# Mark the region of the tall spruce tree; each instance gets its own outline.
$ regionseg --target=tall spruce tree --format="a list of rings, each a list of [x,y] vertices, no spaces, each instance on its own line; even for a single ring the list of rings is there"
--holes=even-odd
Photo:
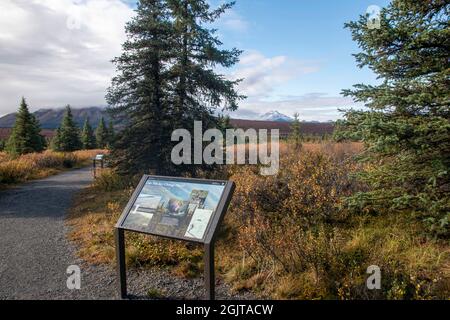
[[[113,79],[107,95],[107,100],[110,105],[110,113],[113,119],[125,125],[115,142],[112,155],[119,172],[130,174],[145,172],[161,173],[164,165],[163,156],[167,151],[167,143],[170,139],[170,110],[165,93],[167,89],[167,71],[163,65],[168,59],[172,31],[169,19],[169,13],[164,1],[158,0],[142,0],[138,4],[136,17],[126,25],[127,40],[123,45],[123,54],[114,60],[117,67],[118,75]]]
[[[41,129],[38,120],[34,115],[30,113],[25,98],[22,98],[20,106],[12,132],[6,144],[5,150],[9,153],[17,155],[35,152],[40,152],[44,150],[46,146],[45,138],[40,133]]]
[[[120,171],[127,173],[150,172],[160,174],[179,174],[192,169],[182,166],[175,166],[170,159],[172,147],[175,143],[171,142],[171,133],[176,129],[182,128],[193,132],[193,120],[203,120],[205,129],[218,123],[212,112],[219,107],[233,110],[237,108],[237,101],[241,98],[234,90],[237,81],[227,81],[223,76],[214,73],[213,67],[218,65],[229,67],[236,63],[240,52],[235,49],[229,51],[217,49],[222,43],[213,35],[214,31],[201,26],[213,21],[231,5],[227,4],[214,11],[210,11],[207,1],[141,0],[138,5],[136,17],[126,27],[128,39],[123,46],[123,54],[114,60],[119,73],[113,80],[107,96],[112,117],[124,123],[124,128],[117,139],[112,152]]]
[[[296,150],[298,150],[302,147],[302,143],[301,141],[302,137],[301,136],[299,114],[297,113],[294,114],[294,119],[291,124],[291,131],[292,129],[291,136],[292,141],[293,139],[294,145]]]
[[[450,62],[449,2],[444,0],[417,1],[409,0],[395,0],[381,11],[381,29],[368,29],[367,16],[361,16],[359,20],[347,24],[354,39],[363,51],[355,55],[359,67],[368,67],[378,74],[381,84],[375,85],[358,84],[351,90],[343,90],[344,94],[366,104],[367,111],[349,111],[344,122],[339,123],[341,138],[361,137],[366,145],[367,150],[363,160],[369,163],[361,174],[361,179],[370,186],[370,191],[357,194],[349,200],[349,204],[373,212],[407,212],[423,218],[434,235],[449,236],[450,206],[450,84],[449,78]]]
[[[224,12],[232,7],[235,2],[225,3],[215,10],[211,9],[207,1],[203,0],[167,0],[173,18],[174,42],[170,52],[174,63],[170,66],[169,71],[173,90],[170,94],[170,101],[174,108],[174,115],[173,119],[175,126],[193,132],[194,121],[202,121],[203,129],[214,128],[222,129],[220,118],[214,115],[218,109],[236,111],[238,101],[244,98],[236,92],[235,87],[241,80],[228,80],[221,74],[217,74],[214,70],[215,66],[230,67],[237,63],[242,52],[235,48],[228,50],[220,49],[222,43],[217,36],[215,29],[208,29],[208,25],[216,21]],[[198,166],[192,165],[181,168],[193,174]]]
[[[79,130],[74,121],[70,106],[71,105],[67,105],[65,113],[60,126],[57,130],[52,142],[52,148],[56,151],[68,152],[75,151],[81,149],[82,145],[80,138]]]
[[[86,118],[83,127],[81,135],[82,148],[85,149],[92,149],[96,148],[96,139],[94,135],[94,133],[89,121],[89,118]]]
[[[103,149],[107,147],[109,142],[109,136],[108,129],[105,124],[104,118],[102,116],[95,131],[95,135],[97,146],[97,147]]]
[[[175,112],[179,113],[177,120],[184,121],[183,116],[198,120],[215,121],[211,119],[211,112],[221,106],[229,110],[237,110],[237,101],[245,97],[237,95],[235,87],[241,80],[225,80],[223,75],[214,73],[214,66],[230,67],[237,63],[241,51],[235,48],[231,50],[220,50],[222,43],[216,35],[216,30],[210,30],[205,25],[212,23],[218,19],[225,11],[233,6],[234,2],[224,4],[215,10],[211,10],[206,0],[167,0],[174,20],[173,26],[175,42],[170,53],[173,57],[175,62],[170,68],[170,74],[175,84],[175,89],[172,95]]]
[[[114,127],[113,121],[114,120],[110,119],[108,125],[107,132],[108,130],[108,140],[107,147],[111,150],[114,144],[115,138],[116,137]]]

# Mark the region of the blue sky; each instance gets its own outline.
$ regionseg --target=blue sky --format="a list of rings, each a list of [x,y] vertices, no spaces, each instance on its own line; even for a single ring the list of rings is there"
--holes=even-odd
[[[239,87],[239,92],[248,96],[233,117],[257,119],[262,113],[274,110],[290,115],[298,111],[302,120],[336,120],[339,116],[337,108],[356,106],[351,100],[340,95],[341,90],[357,83],[373,83],[377,80],[370,71],[358,69],[351,54],[358,52],[357,46],[351,39],[350,32],[342,27],[345,22],[357,19],[360,14],[364,14],[370,5],[387,6],[388,0],[237,0],[236,6],[228,12],[215,24],[225,47],[235,47],[244,50],[240,63],[230,70],[222,71],[230,78],[246,78]],[[15,111],[22,96],[27,98],[32,110],[47,107],[57,107],[70,104],[76,107],[105,105],[104,94],[115,71],[109,60],[120,54],[121,44],[125,40],[124,25],[134,14],[135,0],[1,0],[0,7],[0,78],[4,86],[0,87],[0,115]],[[223,0],[210,0],[213,7]]]
[[[231,16],[236,22],[227,24],[228,15],[224,17],[225,23],[220,31],[224,43],[228,46],[235,46],[249,52],[256,51],[266,58],[285,57],[286,63],[294,66],[294,71],[279,81],[272,81],[273,85],[263,89],[261,94],[255,91],[255,96],[249,96],[249,102],[242,105],[243,113],[252,116],[252,111],[259,113],[258,105],[263,106],[263,112],[273,108],[291,116],[295,111],[308,120],[334,120],[338,115],[334,103],[341,107],[354,104],[340,96],[340,91],[357,83],[376,83],[376,77],[370,70],[357,68],[352,53],[358,52],[358,48],[351,38],[349,30],[342,28],[345,22],[357,19],[360,14],[364,14],[370,5],[387,6],[388,0],[343,0],[337,1],[313,0],[238,0]],[[285,73],[289,71],[275,68],[274,73]]]

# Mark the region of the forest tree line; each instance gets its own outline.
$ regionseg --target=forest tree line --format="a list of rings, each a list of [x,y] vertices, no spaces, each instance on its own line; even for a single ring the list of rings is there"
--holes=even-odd
[[[115,134],[113,124],[111,119],[107,125],[103,117],[100,119],[95,131],[88,118],[85,119],[83,127],[79,128],[74,121],[70,105],[66,106],[65,113],[60,125],[56,130],[54,137],[48,140],[41,134],[41,128],[38,119],[30,112],[27,104],[25,98],[22,99],[11,134],[7,140],[0,143],[0,148],[10,154],[16,156],[29,153],[37,152],[41,152],[49,148],[54,151],[69,152],[79,150],[100,149],[111,148],[114,142]]]

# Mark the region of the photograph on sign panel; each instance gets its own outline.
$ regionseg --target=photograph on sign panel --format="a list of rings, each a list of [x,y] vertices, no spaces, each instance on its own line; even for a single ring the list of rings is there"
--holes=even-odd
[[[207,227],[209,221],[212,214],[212,210],[202,209],[196,209],[191,220],[191,221],[185,234],[186,237],[196,238],[201,239]]]
[[[224,183],[201,183],[159,180],[148,179],[132,207],[122,226],[127,228],[149,233],[175,237],[194,239],[203,239],[208,226],[209,222],[215,211],[224,189]]]
[[[161,200],[161,196],[147,194],[141,193],[135,203],[132,209],[132,214],[128,215],[127,223],[128,227],[133,228],[146,227],[150,222]]]

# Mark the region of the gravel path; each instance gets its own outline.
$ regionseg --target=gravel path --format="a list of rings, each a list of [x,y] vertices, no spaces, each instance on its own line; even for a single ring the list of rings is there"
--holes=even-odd
[[[88,265],[76,257],[74,245],[66,239],[67,229],[64,222],[67,211],[70,207],[73,195],[90,184],[92,177],[88,167],[67,172],[44,179],[27,183],[21,186],[0,192],[0,299],[116,299],[116,279],[115,272],[112,267]],[[128,290],[131,297],[137,299],[147,298],[148,289],[155,289],[166,298],[175,299],[202,299],[204,295],[203,279],[180,279],[163,270],[130,270],[128,277]],[[66,285],[67,277],[66,270],[69,265],[78,265],[81,270],[81,290],[69,290]],[[251,294],[231,295],[228,287],[219,281],[216,290],[217,299],[245,299],[252,298]]]

